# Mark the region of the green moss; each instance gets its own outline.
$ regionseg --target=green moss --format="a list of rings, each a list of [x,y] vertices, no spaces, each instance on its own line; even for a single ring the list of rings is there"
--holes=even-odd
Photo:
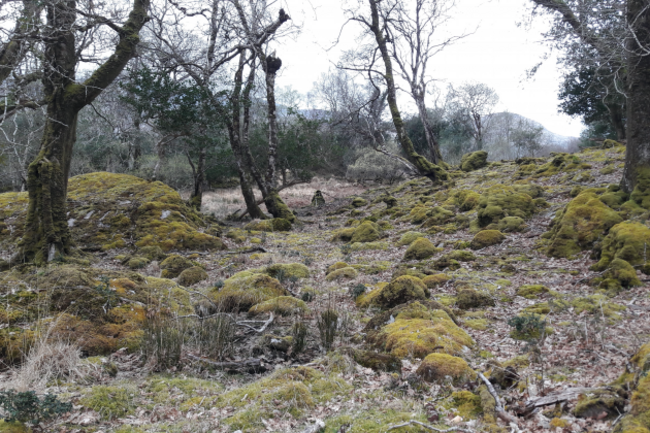
[[[138,249],[138,255],[142,256],[146,258],[151,261],[159,261],[164,260],[167,256],[159,246],[147,246]]]
[[[329,266],[326,272],[326,274],[328,274],[339,269],[345,268],[350,266],[347,263],[343,262],[338,262],[334,264]]]
[[[506,217],[519,217],[525,220],[531,217],[535,210],[535,206],[532,199],[528,194],[518,193],[511,187],[500,185],[494,185],[484,192],[479,203],[477,214],[478,223],[480,227],[486,227],[492,224],[498,224],[500,220]]]
[[[462,200],[459,204],[459,210],[462,212],[467,212],[476,209],[479,203],[480,199],[480,195],[474,191],[466,191],[465,193],[458,196]]]
[[[442,353],[431,353],[422,361],[416,372],[422,379],[428,382],[444,383],[446,377],[451,377],[454,385],[458,386],[476,378],[476,374],[469,366],[466,361],[461,358]]]
[[[481,397],[469,391],[462,390],[464,391],[457,391],[452,393],[453,407],[457,408],[459,416],[460,416],[464,419],[474,419],[481,415],[483,411],[481,404]]]
[[[353,279],[358,277],[358,273],[357,270],[351,267],[344,267],[346,268],[341,268],[334,271],[330,273],[326,276],[326,281],[334,281],[342,279]]]
[[[630,198],[640,206],[645,209],[650,209],[650,169],[646,168],[638,168],[636,175],[636,183],[635,187],[630,196]]]
[[[423,260],[428,258],[439,252],[443,250],[439,248],[436,248],[434,244],[426,238],[421,237],[413,241],[405,253],[404,260]]]
[[[349,241],[353,243],[360,242],[372,242],[378,240],[380,237],[380,230],[377,224],[369,221],[365,221],[353,230],[353,233]]]
[[[427,218],[422,224],[422,228],[429,228],[437,226],[442,225],[450,221],[454,218],[454,212],[451,211],[437,205],[426,213]]]
[[[274,264],[269,266],[265,268],[264,273],[274,278],[280,278],[278,277],[289,278],[309,278],[310,275],[309,268],[303,264],[299,263],[292,263],[288,264]]]
[[[527,194],[534,199],[542,197],[544,194],[544,189],[542,186],[532,183],[527,183],[523,184],[517,184],[513,185],[514,190],[519,193]]]
[[[625,306],[611,302],[607,296],[598,294],[576,298],[570,302],[574,309],[574,313],[578,315],[585,311],[592,314],[604,315],[605,317],[616,318],[619,316],[618,312],[626,310]]]
[[[361,411],[352,411],[348,413],[325,419],[326,425],[324,433],[337,433],[343,431],[347,433],[384,433],[393,425],[407,422],[413,419],[417,409],[410,407],[402,407],[405,403],[397,403],[400,405],[399,409],[385,407],[377,408],[372,408]],[[399,429],[399,433],[420,433],[423,431],[421,427],[412,425]],[[427,423],[425,416],[418,416],[415,419],[425,423]],[[346,425],[345,430],[341,428]]]
[[[228,311],[239,310],[248,310],[255,305],[280,296],[286,296],[291,295],[282,286],[279,281],[266,275],[260,274],[234,276],[224,281],[224,286],[220,289],[215,288],[208,294],[214,301]]]
[[[496,230],[482,230],[474,236],[470,244],[470,247],[475,250],[481,249],[490,246],[494,245],[499,244],[506,238],[500,231]]]
[[[102,419],[109,420],[115,418],[121,418],[133,414],[136,407],[134,397],[138,390],[133,385],[117,386],[101,386],[93,386],[89,391],[89,394],[81,398],[79,402],[82,406],[95,411],[101,415]]]
[[[352,200],[351,205],[356,208],[366,206],[368,203],[368,201],[360,197],[356,197]]]
[[[412,224],[420,224],[425,221],[428,215],[427,215],[429,210],[426,207],[422,206],[417,206],[412,209],[411,210],[409,214],[410,220]]]
[[[408,231],[402,235],[400,239],[397,243],[396,245],[399,246],[409,245],[417,239],[420,238],[426,237],[426,234],[420,232],[414,231]]]
[[[498,230],[505,232],[518,232],[523,230],[527,227],[523,219],[519,217],[506,217],[501,219],[497,225]]]
[[[530,299],[535,299],[541,295],[549,292],[548,288],[542,285],[521,285],[517,290],[516,294],[525,298]]]
[[[351,251],[371,251],[384,250],[388,250],[390,246],[387,242],[355,242],[350,245]]]
[[[7,422],[3,420],[0,420],[0,433],[30,433],[31,429],[28,428],[23,424],[19,422]]]
[[[379,292],[374,299],[374,302],[383,309],[387,309],[412,300],[422,300],[427,298],[428,290],[422,281],[418,278],[406,275],[397,278],[392,281]]]
[[[610,417],[615,417],[624,412],[625,400],[614,392],[603,390],[598,390],[585,395],[581,395],[576,406],[575,407],[572,412],[577,418],[593,418],[599,416],[604,412]]]
[[[474,171],[487,166],[487,161],[488,153],[484,151],[478,151],[469,153],[462,156],[460,165],[461,169],[465,172],[469,172]]]
[[[353,357],[355,361],[360,365],[378,372],[394,372],[400,374],[402,367],[402,363],[399,357],[393,355],[364,350],[365,351],[354,351]]]
[[[472,289],[463,289],[458,292],[456,300],[456,304],[460,309],[467,310],[465,309],[479,308],[487,306],[494,306],[495,302],[493,298],[487,293],[482,293]]]
[[[551,240],[547,253],[550,257],[571,257],[577,254],[582,250],[592,248],[595,242],[601,238],[611,228],[622,221],[621,217],[613,210],[606,205],[592,192],[583,192],[574,199],[560,212],[556,216],[552,222],[548,236]]]
[[[187,259],[179,255],[173,254],[175,255],[171,255],[160,264],[162,271],[162,278],[175,278],[179,276],[181,272],[185,270],[193,267],[193,264]]]
[[[464,321],[464,325],[469,328],[471,329],[483,331],[487,329],[490,322],[486,319],[469,319]]]
[[[267,314],[271,312],[283,316],[299,315],[304,314],[308,311],[308,309],[304,301],[298,299],[291,296],[280,296],[258,304],[250,308],[249,313],[252,315]]]
[[[422,282],[430,289],[440,286],[444,284],[451,279],[447,274],[441,273],[439,274],[429,275],[422,279]]]
[[[650,244],[650,228],[638,222],[623,222],[612,227],[609,233],[602,242],[601,255],[600,261],[592,268],[597,271],[602,271],[610,267],[615,259],[623,260],[636,267],[645,273],[650,275],[650,264],[647,263],[647,251]]]
[[[183,270],[178,277],[178,282],[180,285],[189,287],[200,282],[208,279],[209,277],[206,271],[202,268],[198,266],[196,266]]]

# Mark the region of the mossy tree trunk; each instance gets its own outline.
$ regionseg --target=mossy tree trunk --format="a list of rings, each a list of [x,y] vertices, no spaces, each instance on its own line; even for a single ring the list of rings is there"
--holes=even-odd
[[[403,120],[397,104],[396,95],[396,88],[392,63],[385,35],[386,33],[380,21],[378,6],[381,0],[368,0],[371,11],[371,22],[362,21],[369,29],[373,33],[383,61],[385,70],[383,77],[386,83],[387,89],[387,100],[396,132],[397,138],[407,158],[416,168],[420,174],[429,178],[434,182],[448,179],[448,175],[444,169],[437,165],[429,161],[423,156],[417,153],[414,148],[413,144],[406,132]]]
[[[74,27],[76,19],[76,1],[66,0],[46,4],[47,26],[42,29],[45,42],[43,82],[45,98],[48,102],[47,116],[39,154],[29,166],[27,182],[29,201],[25,233],[15,260],[41,264],[70,253],[73,245],[66,217],[67,185],[79,111],[94,100],[120,73],[135,53],[135,48],[139,41],[138,33],[147,20],[147,10],[150,0],[135,0],[127,22],[121,28],[115,27],[119,34],[119,41],[113,54],[83,83],[75,82],[75,70],[79,60],[76,50]]]
[[[196,210],[200,212],[202,204],[202,197],[205,179],[207,149],[203,146],[200,150],[197,164],[195,165],[188,151],[187,153],[187,157],[193,173],[193,189],[189,201],[189,205]]]
[[[44,3],[31,0],[23,0],[23,8],[20,15],[16,20],[16,24],[10,38],[4,45],[0,46],[0,83],[3,83],[12,73],[16,67],[24,58],[28,51],[29,41],[31,33],[36,33],[39,25],[39,16],[42,12],[44,7]]]
[[[637,186],[641,178],[646,180],[650,179],[650,40],[650,11],[647,6],[647,1],[641,0],[627,0],[626,18],[630,31],[634,32],[634,36],[627,39],[627,84],[626,88],[627,100],[627,147],[624,172],[621,187],[628,192],[632,192]],[[650,185],[643,185],[644,190]]]
[[[243,72],[246,65],[247,51],[241,51],[238,67],[235,73],[233,91],[230,98],[232,114],[231,119],[227,124],[230,144],[234,155],[240,181],[240,186],[248,214],[253,218],[263,219],[267,218],[258,205],[248,175],[249,169],[256,169],[253,161],[249,161],[246,152],[248,148],[248,132],[250,125],[250,94],[253,88],[255,73],[254,63],[250,65],[249,75],[245,87],[243,83]],[[255,62],[253,57],[250,62]]]

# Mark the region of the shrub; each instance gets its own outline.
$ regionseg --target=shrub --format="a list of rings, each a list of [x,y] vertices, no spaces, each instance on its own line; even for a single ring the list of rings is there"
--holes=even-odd
[[[326,351],[329,351],[332,346],[335,339],[338,327],[338,313],[329,307],[327,310],[323,311],[317,321],[319,331],[322,345]]]
[[[165,314],[158,312],[146,320],[144,328],[144,335],[142,345],[143,354],[146,360],[153,363],[154,370],[161,371],[177,366],[180,362],[182,351],[185,341],[185,330],[181,323]]]
[[[232,353],[236,327],[236,323],[231,316],[223,314],[216,314],[208,318],[201,321],[199,340],[199,346],[202,354],[221,360],[228,356]]]
[[[304,323],[300,322],[296,322],[292,327],[291,332],[293,338],[292,343],[292,350],[293,354],[302,352],[304,350],[306,343],[307,331],[307,327]]]
[[[50,394],[46,394],[41,400],[34,391],[18,392],[14,390],[7,391],[0,391],[0,404],[5,414],[5,420],[8,422],[20,421],[18,422],[28,422],[35,425],[47,420],[71,411],[73,404],[61,402],[56,395]]]
[[[529,342],[533,342],[541,338],[545,330],[546,325],[546,321],[541,319],[540,315],[527,313],[522,315],[513,317],[508,321],[508,325],[514,328],[514,329],[510,336],[514,339]]]
[[[360,284],[355,285],[351,290],[351,294],[353,298],[355,300],[360,296],[364,294],[366,290],[367,289],[365,285],[360,283]]]

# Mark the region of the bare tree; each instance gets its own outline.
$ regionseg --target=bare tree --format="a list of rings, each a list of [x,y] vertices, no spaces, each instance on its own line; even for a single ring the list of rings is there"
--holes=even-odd
[[[390,39],[389,22],[385,13],[380,13],[381,5],[381,0],[366,0],[369,7],[369,15],[361,12],[361,1],[358,0],[359,7],[347,10],[349,20],[360,23],[363,27],[366,33],[374,39],[374,44],[365,47],[366,51],[355,56],[348,56],[349,64],[340,67],[366,73],[370,81],[374,83],[375,77],[380,77],[386,88],[386,98],[398,141],[407,159],[417,170],[419,174],[427,177],[434,182],[448,179],[448,175],[442,167],[429,161],[423,156],[416,152],[412,142],[406,132],[404,124],[397,102],[397,86],[395,80],[391,51],[389,47]],[[378,69],[376,63],[381,60],[383,67]]]
[[[393,0],[383,2],[380,9],[388,34],[391,54],[401,73],[402,78],[408,83],[409,93],[417,106],[419,117],[423,124],[425,136],[429,149],[431,161],[435,164],[440,164],[442,157],[440,151],[438,139],[429,118],[425,101],[427,93],[427,88],[431,81],[428,68],[431,59],[449,45],[468,35],[452,36],[440,40],[436,39],[439,28],[447,22],[449,12],[455,5],[455,0],[417,0],[410,2]]]
[[[455,89],[451,84],[449,87],[448,98],[453,104],[466,111],[471,121],[473,138],[475,143],[476,149],[482,150],[486,134],[490,125],[490,118],[496,105],[499,101],[499,97],[493,89],[482,83],[466,83]]]

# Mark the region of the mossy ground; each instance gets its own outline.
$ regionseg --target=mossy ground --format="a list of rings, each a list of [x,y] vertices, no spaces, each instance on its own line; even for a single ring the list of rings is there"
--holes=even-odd
[[[628,198],[611,186],[618,181],[623,154],[618,147],[516,162],[507,161],[469,172],[449,170],[454,185],[432,185],[427,179],[414,179],[395,186],[384,186],[305,210],[291,204],[297,218],[289,232],[232,222],[221,239],[230,251],[175,247],[169,250],[160,241],[138,247],[122,236],[127,247],[44,268],[22,266],[0,273],[0,356],[18,364],[51,322],[58,336],[82,345],[85,355],[102,355],[113,368],[103,369],[104,363],[94,364],[101,377],[82,382],[60,381],[63,396],[79,407],[91,408],[104,417],[85,429],[110,433],[208,431],[302,431],[317,418],[325,420],[327,432],[338,432],[344,424],[348,432],[383,432],[395,424],[415,419],[445,430],[458,415],[460,427],[480,432],[506,428],[496,416],[485,389],[458,377],[424,382],[416,373],[427,358],[456,357],[438,366],[466,365],[488,374],[492,361],[515,369],[522,379],[514,386],[497,389],[510,410],[544,387],[544,393],[575,386],[597,387],[620,379],[630,386],[631,417],[619,423],[628,430],[646,428],[646,382],[625,371],[626,359],[650,333],[644,313],[650,305],[638,242],[644,238],[644,187]],[[262,374],[227,373],[202,362],[183,357],[180,365],[161,374],[135,368],[113,353],[121,347],[137,360],[147,317],[160,313],[177,318],[190,333],[187,353],[217,360],[214,353],[191,345],[200,338],[197,314],[224,316],[224,311],[247,326],[237,326],[232,351],[224,359],[262,358],[270,370]],[[220,233],[215,224],[181,212],[188,221],[173,212],[173,190],[143,209],[131,196],[136,221],[182,222],[202,234]],[[536,347],[511,339],[508,319],[529,311],[544,315],[545,340]],[[163,270],[178,270],[160,263],[174,253],[190,268],[204,269],[208,278],[186,289],[190,281],[161,278]],[[599,212],[564,210],[573,195],[579,208],[595,198],[597,208],[617,222],[591,238],[585,232]],[[317,320],[328,307],[337,310],[337,334],[329,354],[323,350]],[[21,198],[0,196],[2,234],[20,217]],[[580,419],[580,425],[571,411],[578,402],[573,400],[557,419],[587,430],[610,426],[611,420]],[[498,230],[506,236],[501,243],[470,251],[473,237],[483,230]],[[411,244],[422,237],[441,250],[403,261]],[[569,258],[548,258],[549,248],[576,243]],[[97,215],[74,209],[75,224],[90,224]],[[645,348],[632,361],[638,371],[650,369]],[[306,325],[305,347],[295,347],[296,324]],[[540,430],[537,419],[521,419],[521,429]],[[615,260],[624,260],[635,271],[632,277],[628,268],[612,266]],[[265,323],[272,311],[275,318],[262,333],[253,332]],[[281,350],[271,347],[268,337],[288,344]],[[430,405],[440,416],[439,421],[428,421]],[[108,290],[97,290],[103,275],[109,279]],[[119,240],[111,233],[97,248]],[[603,270],[588,269],[601,261],[609,261]],[[123,222],[125,233],[137,224]],[[399,431],[424,431],[413,425]],[[614,174],[602,169],[607,166],[617,167]],[[143,419],[144,425],[131,424],[133,419]],[[558,222],[548,227],[554,213]]]

